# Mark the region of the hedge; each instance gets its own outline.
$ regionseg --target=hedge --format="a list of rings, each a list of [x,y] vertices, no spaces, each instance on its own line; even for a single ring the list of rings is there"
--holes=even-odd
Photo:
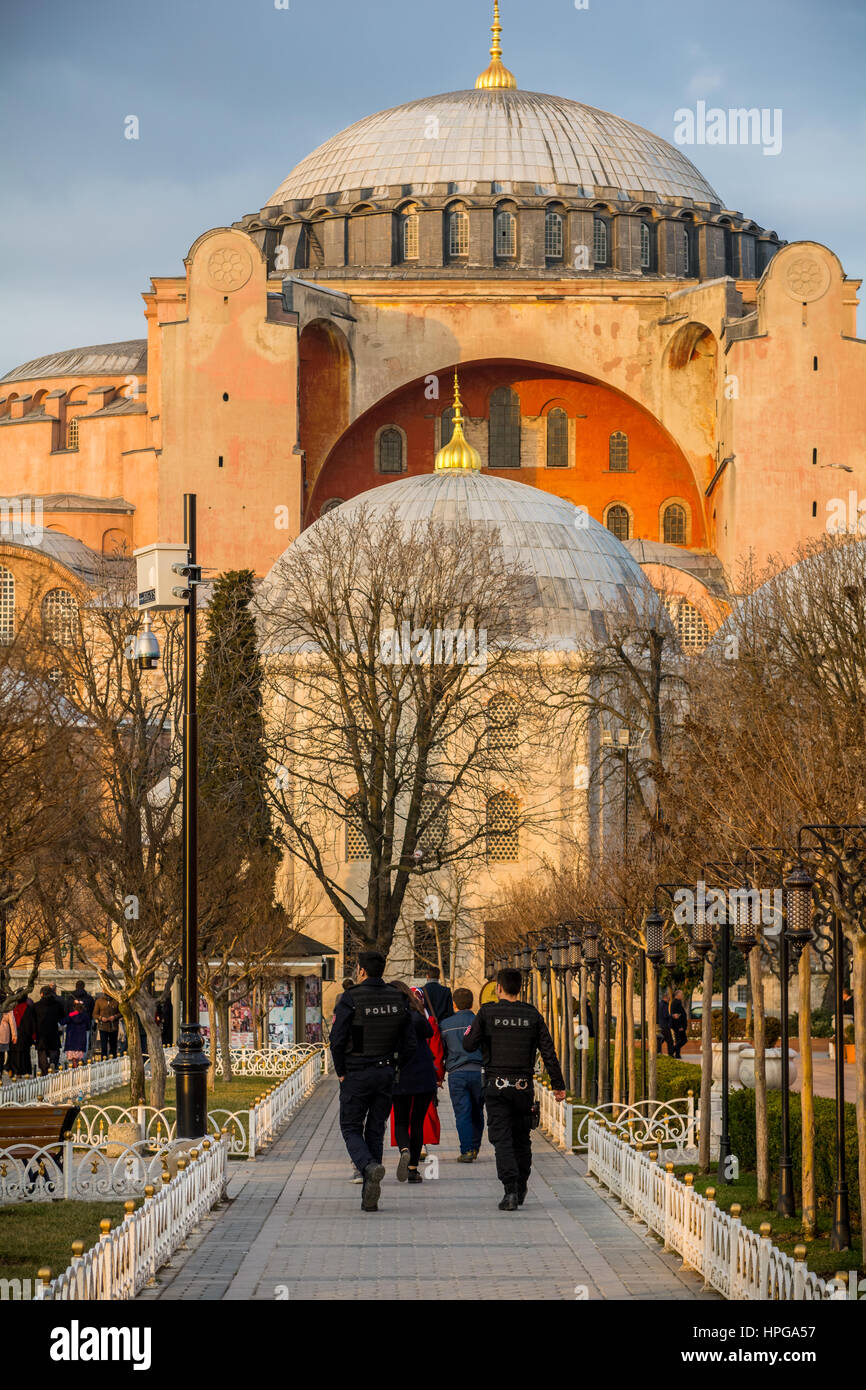
[[[815,1122],[815,1180],[819,1207],[826,1209],[832,1205],[836,1179],[835,1136],[835,1100],[817,1096],[814,1100]],[[754,1090],[746,1088],[729,1094],[729,1128],[732,1153],[739,1159],[741,1171],[754,1170],[756,1166],[755,1113]],[[855,1106],[850,1103],[845,1103],[845,1139],[846,1173],[852,1222],[859,1229],[858,1151]],[[778,1172],[781,1140],[781,1092],[770,1089],[767,1093],[770,1171]],[[791,1091],[789,1096],[791,1157],[795,1184],[799,1190],[801,1184],[801,1128],[800,1095]]]

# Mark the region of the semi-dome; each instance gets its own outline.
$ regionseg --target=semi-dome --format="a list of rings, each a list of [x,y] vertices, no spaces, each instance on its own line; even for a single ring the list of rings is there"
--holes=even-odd
[[[441,468],[437,471],[384,484],[356,496],[302,533],[267,575],[264,587],[280,587],[280,571],[294,547],[302,547],[316,527],[356,516],[362,508],[371,520],[386,519],[394,508],[399,522],[407,528],[430,520],[457,525],[462,522],[497,532],[507,562],[520,562],[528,571],[528,609],[525,626],[540,649],[570,650],[604,636],[606,614],[626,608],[639,609],[652,599],[652,591],[640,568],[615,536],[573,503],[528,485],[466,469]]]
[[[566,98],[519,90],[500,88],[466,90],[419,99],[364,118],[333,137],[301,161],[271,197],[267,207],[292,201],[358,194],[371,197],[400,185],[405,196],[433,193],[437,184],[454,185],[452,192],[469,192],[479,185],[532,185],[551,194],[568,187],[583,197],[655,198],[663,201],[684,198],[700,203],[720,203],[720,198],[687,157],[663,139],[622,118]]]

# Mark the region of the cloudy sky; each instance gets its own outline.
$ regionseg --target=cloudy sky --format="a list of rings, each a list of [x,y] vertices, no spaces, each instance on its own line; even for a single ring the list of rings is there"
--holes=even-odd
[[[201,232],[259,209],[297,162],[323,140],[361,116],[420,96],[468,87],[486,64],[492,0],[409,0],[155,0],[30,1],[4,5],[0,84],[0,373],[37,355],[74,346],[144,336],[141,295],[153,274],[180,274],[186,250]],[[505,58],[524,89],[556,93],[617,113],[672,140],[679,107],[753,107],[782,110],[782,153],[766,157],[758,145],[685,149],[727,203],[788,239],[815,238],[835,249],[850,277],[866,276],[866,99],[862,77],[866,40],[866,9],[860,0],[725,0],[591,0],[579,10],[574,0],[502,0]],[[124,139],[126,117],[138,117],[140,139]]]

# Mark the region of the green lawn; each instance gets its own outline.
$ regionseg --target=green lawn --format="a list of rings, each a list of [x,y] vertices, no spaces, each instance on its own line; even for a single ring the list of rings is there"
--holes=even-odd
[[[720,1183],[714,1173],[703,1175],[687,1165],[675,1167],[675,1174],[681,1178],[688,1172],[694,1172],[694,1189],[703,1195],[707,1187],[715,1187],[715,1201],[721,1210],[728,1211],[735,1202],[742,1206],[741,1219],[748,1228],[756,1232],[764,1221],[771,1224],[771,1240],[791,1257],[797,1244],[806,1243],[808,1252],[806,1262],[810,1270],[825,1278],[830,1277],[838,1271],[856,1269],[863,1275],[861,1244],[855,1235],[855,1247],[847,1252],[834,1252],[829,1249],[829,1236],[832,1225],[831,1212],[818,1210],[818,1236],[814,1241],[804,1242],[800,1217],[785,1218],[757,1204],[757,1178],[754,1172],[742,1173],[737,1181],[729,1184]],[[774,1174],[770,1191],[776,1193],[778,1178]]]
[[[217,1077],[215,1091],[208,1091],[208,1108],[214,1110],[248,1110],[258,1096],[277,1084],[283,1078],[241,1077],[228,1082]],[[93,1096],[86,1104],[102,1106],[131,1105],[129,1086],[123,1086]],[[173,1107],[176,1103],[174,1077],[170,1075],[166,1087],[166,1106]],[[146,1088],[145,1103],[149,1103]]]
[[[99,1240],[101,1219],[108,1218],[114,1227],[124,1219],[124,1202],[53,1201],[49,1202],[26,1202],[0,1207],[0,1278],[35,1279],[38,1269],[48,1266],[55,1277],[68,1266],[72,1258],[71,1244],[75,1240],[83,1240],[86,1250]]]

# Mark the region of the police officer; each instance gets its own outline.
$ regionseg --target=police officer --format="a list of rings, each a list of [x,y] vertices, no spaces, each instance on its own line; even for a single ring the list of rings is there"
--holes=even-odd
[[[386,961],[379,952],[359,953],[358,983],[344,992],[337,1005],[330,1036],[330,1046],[335,1070],[340,1082],[340,1126],[350,1157],[363,1178],[361,1205],[363,1211],[376,1211],[385,1170],[382,1161],[385,1127],[391,1109],[396,1063],[408,1061],[418,1045],[409,1015],[407,998],[382,980]]]
[[[531,1136],[534,1096],[533,1074],[537,1050],[541,1053],[558,1102],[565,1100],[565,1084],[551,1035],[541,1015],[535,1007],[520,1000],[521,973],[514,969],[503,969],[496,977],[497,1002],[484,1003],[462,1039],[467,1052],[481,1048],[485,1083],[484,1092],[489,1138],[494,1146],[498,1176],[504,1187],[504,1195],[499,1204],[500,1211],[515,1211],[524,1202],[531,1168]]]

